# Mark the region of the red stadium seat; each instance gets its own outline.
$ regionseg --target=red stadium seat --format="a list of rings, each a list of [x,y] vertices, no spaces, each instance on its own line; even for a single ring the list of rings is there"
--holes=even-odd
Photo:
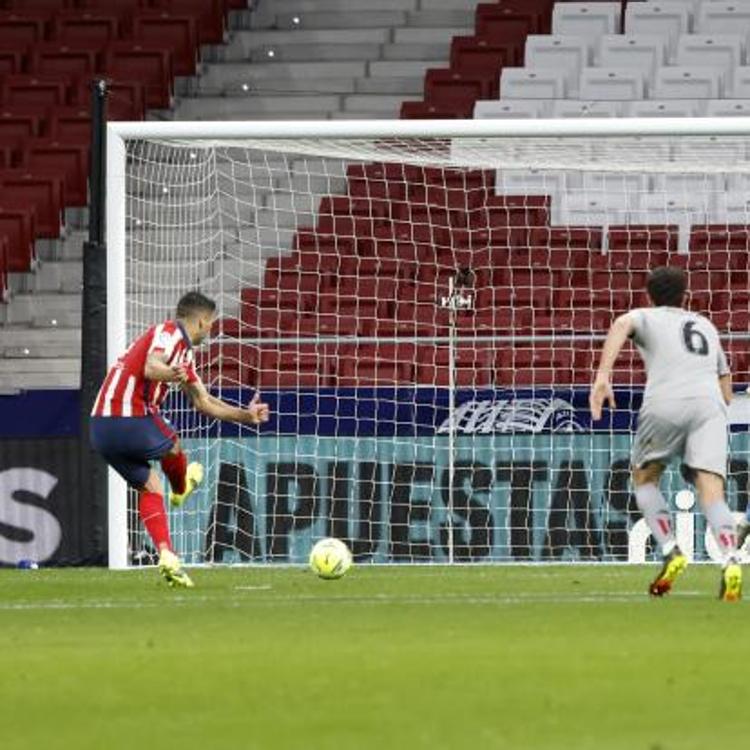
[[[29,75],[7,75],[0,82],[0,93],[4,106],[25,105],[31,105],[42,108],[63,106],[68,103],[70,80],[67,76],[43,74],[33,74]]]
[[[512,4],[508,3],[496,4],[482,3],[476,6],[476,31],[478,35],[497,41],[506,40],[522,42],[528,34],[542,34],[549,33],[551,29],[551,13],[533,5],[537,5],[532,0]]]
[[[66,43],[50,42],[45,42],[33,45],[29,63],[31,73],[42,76],[74,76],[84,74],[93,74],[98,68],[98,61],[100,49],[99,45],[88,47],[78,43],[74,46],[70,46]]]
[[[11,191],[0,189],[0,235],[7,235],[9,243],[8,271],[13,272],[28,272],[36,260],[34,240],[36,233],[36,215],[34,207]]]
[[[81,105],[79,106],[59,107],[54,109],[49,121],[49,135],[56,140],[76,145],[86,146],[90,144],[91,134],[91,121],[90,110],[87,106]]]
[[[115,12],[122,16],[123,15],[132,13],[142,8],[151,6],[150,0],[78,0],[78,7],[89,11],[93,10],[100,11]]]
[[[0,142],[22,145],[27,140],[41,134],[41,120],[37,108],[33,108],[34,114],[28,114],[23,107],[1,107],[0,112]]]
[[[31,140],[25,146],[22,156],[21,164],[26,169],[32,171],[39,169],[55,169],[64,177],[65,197],[66,206],[85,206],[88,202],[88,190],[89,148],[84,145],[79,145],[48,138]]]
[[[171,55],[163,49],[148,49],[129,42],[112,42],[105,49],[103,63],[104,71],[113,78],[128,81],[137,80],[145,86],[146,106],[153,108],[166,108],[171,107],[173,79]]]
[[[463,99],[457,103],[452,101],[448,104],[443,103],[419,102],[408,101],[403,103],[401,107],[400,114],[400,119],[470,119],[472,116],[474,103]]]
[[[503,67],[521,65],[523,61],[523,46],[517,43],[505,41],[500,42],[485,38],[472,36],[461,36],[453,38],[451,46],[451,69],[465,73],[477,72],[493,74],[495,79],[495,94],[497,94],[497,83],[500,71]]]
[[[65,9],[75,7],[75,0],[6,0],[6,6],[8,10],[20,12],[26,12],[30,11],[51,13]]]
[[[427,71],[425,79],[425,101],[433,104],[456,107],[463,111],[467,108],[471,108],[478,99],[488,99],[497,98],[499,77],[494,70],[471,70],[467,71],[452,69],[432,69]]]
[[[63,224],[64,192],[63,179],[56,171],[47,169],[43,170],[37,169],[33,171],[22,169],[4,170],[0,176],[0,183],[3,193],[10,193],[36,208],[36,226],[37,236],[51,238],[58,238]]]
[[[134,39],[145,48],[167,48],[172,54],[173,73],[177,76],[191,76],[196,74],[196,63],[199,50],[197,25],[195,16],[174,15],[165,11],[153,11],[149,13],[139,13],[132,19],[132,28]]]
[[[25,61],[27,57],[25,48],[18,48],[14,49],[0,46],[0,75],[15,74],[19,74],[23,72]]]
[[[109,42],[117,39],[120,32],[120,23],[117,15],[110,14],[105,11],[97,12],[83,12],[79,11],[60,12],[53,18],[51,38],[62,44],[66,44],[72,47],[80,45],[84,48],[102,48]]]
[[[18,13],[12,12],[0,12],[0,47],[8,47],[12,48],[27,47],[44,40],[47,14]]]
[[[169,11],[173,14],[183,16],[192,16],[196,18],[199,38],[201,44],[218,44],[224,42],[225,12],[223,0],[154,0],[153,7]]]
[[[459,345],[455,351],[455,370],[454,374],[456,387],[465,388],[484,388],[491,387],[494,381],[493,362],[494,355],[492,349],[488,348]],[[448,348],[443,346],[425,346],[419,345],[417,353],[418,379],[421,384],[428,384],[443,387],[449,385],[450,379]]]

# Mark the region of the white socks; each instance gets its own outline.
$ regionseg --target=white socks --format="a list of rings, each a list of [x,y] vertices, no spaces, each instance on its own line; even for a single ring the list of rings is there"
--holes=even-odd
[[[636,487],[635,494],[637,504],[654,538],[658,544],[664,557],[669,555],[676,546],[673,523],[665,499],[657,486],[653,482]]]

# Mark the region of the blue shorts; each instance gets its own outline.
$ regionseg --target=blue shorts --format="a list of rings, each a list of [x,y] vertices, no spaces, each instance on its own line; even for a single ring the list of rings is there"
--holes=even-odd
[[[160,458],[171,450],[177,439],[176,433],[166,420],[159,414],[142,417],[92,417],[90,421],[90,440],[93,447],[127,482],[130,486],[140,490],[145,486],[151,469],[150,462]]]

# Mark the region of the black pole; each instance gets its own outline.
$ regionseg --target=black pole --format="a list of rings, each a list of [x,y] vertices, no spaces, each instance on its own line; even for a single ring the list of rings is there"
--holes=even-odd
[[[82,551],[81,562],[105,565],[107,553],[107,468],[101,458],[91,450],[89,439],[89,416],[99,388],[106,374],[107,364],[107,328],[106,247],[106,131],[108,86],[105,80],[97,79],[92,82],[91,101],[91,140],[89,186],[89,237],[84,245],[83,264],[83,286],[81,332],[80,431],[80,508]]]

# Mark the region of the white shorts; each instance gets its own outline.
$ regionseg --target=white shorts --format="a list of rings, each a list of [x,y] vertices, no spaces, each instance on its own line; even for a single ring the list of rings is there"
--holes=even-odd
[[[644,401],[639,414],[638,425],[632,452],[632,463],[638,469],[651,462],[666,464],[673,458],[680,458],[684,466],[694,470],[702,470],[726,478],[728,451],[728,419],[726,405],[713,399],[701,398],[697,399],[650,400]]]

